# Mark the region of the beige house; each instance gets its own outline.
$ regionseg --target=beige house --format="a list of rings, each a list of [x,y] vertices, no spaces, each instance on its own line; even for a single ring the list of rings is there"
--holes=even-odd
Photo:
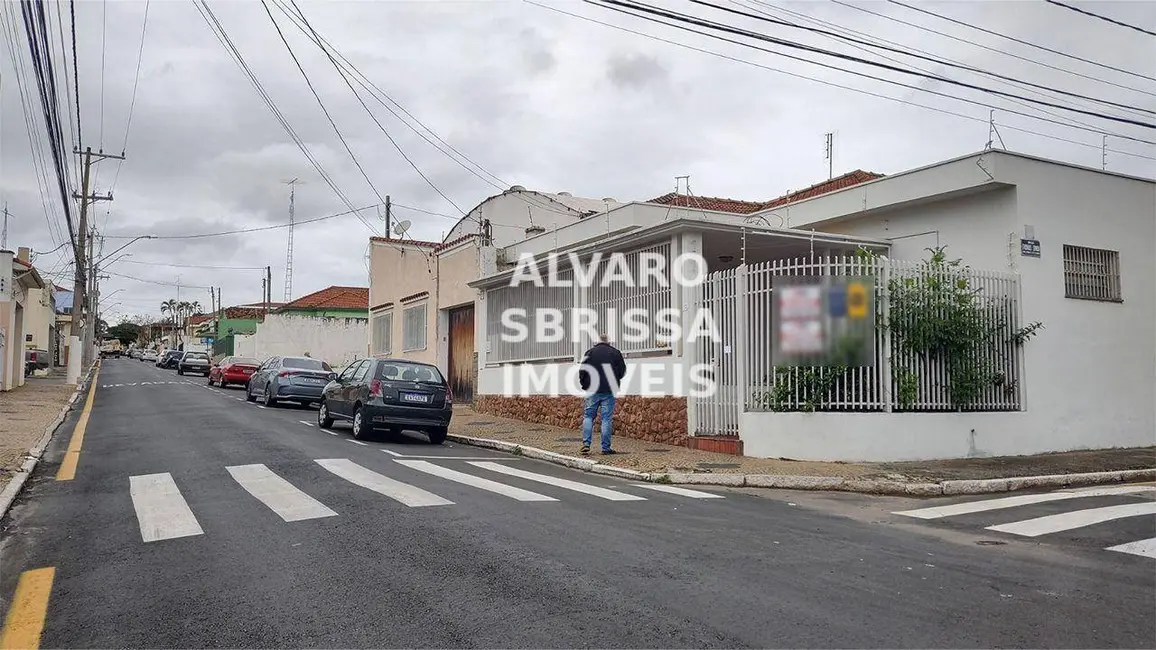
[[[25,384],[25,352],[39,336],[40,322],[52,323],[52,302],[45,308],[41,303],[43,292],[47,286],[37,271],[28,260],[28,249],[21,249],[20,257],[14,256],[11,251],[0,251],[0,391],[6,391]],[[46,309],[50,315],[45,317],[40,313]],[[45,332],[42,337],[45,341],[51,332]],[[38,332],[28,331],[29,324]]]
[[[551,237],[558,229],[624,205],[612,198],[594,199],[575,197],[567,192],[549,193],[533,191],[516,185],[504,192],[484,200],[456,223],[442,243],[377,237],[371,239],[369,348],[372,355],[408,358],[438,365],[447,376],[457,401],[472,401],[477,379],[477,353],[475,345],[475,301],[479,292],[468,286],[496,265],[496,249],[535,236]]]

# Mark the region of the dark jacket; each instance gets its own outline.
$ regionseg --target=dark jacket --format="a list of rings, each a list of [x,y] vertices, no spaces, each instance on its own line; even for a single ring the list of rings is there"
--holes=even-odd
[[[620,351],[608,343],[600,342],[587,351],[582,362],[582,366],[579,376],[581,387],[584,391],[589,391],[592,385],[592,381],[597,380],[596,394],[602,394],[613,393],[626,373],[626,366],[623,356]],[[613,374],[611,378],[606,375],[608,371]]]

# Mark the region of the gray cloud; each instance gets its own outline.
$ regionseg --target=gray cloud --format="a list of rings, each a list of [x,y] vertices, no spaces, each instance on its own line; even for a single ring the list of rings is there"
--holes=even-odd
[[[315,27],[377,85],[452,145],[508,184],[619,199],[647,199],[674,189],[674,176],[689,174],[695,193],[762,200],[824,179],[823,133],[836,132],[835,170],[867,169],[891,173],[980,149],[986,143],[988,110],[667,28],[577,3],[554,3],[561,9],[746,61],[728,60],[604,27],[520,2],[456,3],[299,2]],[[299,151],[189,3],[153,3],[126,154],[111,203],[97,206],[96,223],[106,235],[178,235],[274,225],[287,220],[288,178],[300,177],[295,211],[301,220],[347,209]],[[350,160],[258,3],[210,3],[264,87],[325,169],[356,207],[378,200]],[[124,143],[144,3],[77,3],[84,144],[118,152]],[[140,241],[125,249],[133,255],[112,268],[116,273],[154,281],[223,286],[226,303],[256,301],[260,294],[260,272],[167,267],[133,262],[273,267],[275,296],[281,298],[287,232],[279,229],[203,239]],[[1043,4],[991,2],[935,5],[935,12],[1155,77],[1156,61],[1147,37]],[[322,53],[275,11],[300,61],[377,191],[398,203],[455,216],[455,209],[423,181],[373,122]],[[1045,68],[830,3],[790,3],[779,6],[965,63],[1052,86],[1156,110],[1156,98]],[[48,229],[64,227],[53,184],[41,195],[6,49],[0,63],[6,91],[0,99],[0,197],[11,208],[10,244],[50,252],[61,240]],[[364,256],[369,229],[350,216],[299,227],[295,237],[295,296],[336,284],[367,284]],[[967,90],[929,83],[927,88],[993,104],[1008,148],[1093,166],[1100,165],[1100,137],[1012,115],[1020,106]],[[497,191],[424,141],[365,92],[362,98],[410,159],[464,210]],[[1142,88],[1149,82],[1024,47],[890,5],[872,3],[863,7],[1104,80]],[[151,312],[176,289],[115,276],[104,283],[122,312]],[[704,11],[700,15],[857,56],[865,53],[831,39]],[[412,219],[414,237],[436,240],[455,221],[398,208],[396,217]],[[1153,26],[1144,3],[1103,2],[1098,10],[1137,24]],[[1154,162],[1108,153],[1110,170],[1156,176]],[[822,80],[972,116],[973,121],[825,85]],[[68,284],[67,248],[38,258],[37,265]],[[920,63],[938,73],[1011,90],[988,78]],[[1156,148],[1109,137],[1109,147],[1156,157]],[[1116,132],[1151,138],[1148,130],[1075,117]],[[102,162],[95,188],[108,191],[118,163]],[[1088,143],[1083,147],[1017,131],[1014,126]],[[919,80],[874,70],[872,74],[918,85]],[[101,75],[101,24],[107,27]],[[106,252],[127,241],[107,239]]]

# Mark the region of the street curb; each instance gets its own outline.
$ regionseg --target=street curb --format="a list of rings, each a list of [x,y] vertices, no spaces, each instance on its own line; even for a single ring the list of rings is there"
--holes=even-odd
[[[93,377],[98,364],[94,363],[67,402],[62,408],[57,417],[47,426],[40,440],[30,449],[24,462],[8,484],[0,494],[0,520],[3,519],[45,452],[53,436],[84,393]]]
[[[1031,476],[970,480],[949,480],[933,483],[911,483],[891,480],[857,479],[833,476],[703,473],[646,473],[597,463],[590,460],[503,441],[449,433],[448,439],[461,444],[487,448],[554,463],[589,472],[632,480],[676,484],[820,491],[838,491],[868,494],[922,497],[997,493],[1036,488],[1070,487],[1149,480],[1156,480],[1156,469],[1125,470],[1087,473]]]

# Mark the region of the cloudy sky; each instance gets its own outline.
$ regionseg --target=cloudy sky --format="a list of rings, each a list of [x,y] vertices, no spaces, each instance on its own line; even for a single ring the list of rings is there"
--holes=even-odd
[[[145,2],[82,0],[76,3],[81,142],[128,157],[99,163],[94,188],[101,193],[113,190],[116,201],[96,204],[94,215],[108,255],[137,235],[189,235],[287,223],[289,180],[297,177],[296,216],[302,220],[376,204],[387,194],[418,239],[440,239],[459,215],[507,185],[641,201],[675,189],[675,176],[688,175],[694,194],[763,200],[825,179],[824,133],[836,133],[834,172],[865,169],[890,174],[984,148],[990,104],[1006,148],[1099,168],[1102,161],[1100,130],[1108,133],[1107,169],[1154,178],[1156,147],[1124,137],[1156,140],[1153,129],[1045,107],[736,36],[728,38],[908,84],[905,88],[664,26],[576,0],[499,1],[297,2],[313,29],[388,97],[375,98],[354,80],[364,107],[323,52],[270,0],[268,6],[350,150],[345,150],[260,2],[209,0],[209,7],[282,116],[343,196],[339,197],[290,137],[191,0],[156,0],[148,4],[142,51]],[[1035,90],[937,63],[861,48],[822,35],[755,20],[679,0],[653,0],[666,8],[768,35],[1085,110],[1152,122],[1156,99],[1156,38],[1045,2],[954,2],[917,5],[956,23],[893,3],[717,1],[721,5],[831,31],[853,30],[900,47],[1025,81],[1141,109],[1133,110]],[[139,241],[130,245],[102,284],[105,318],[157,312],[160,301],[177,295],[208,305],[208,286],[221,286],[225,305],[260,300],[262,271],[236,267],[273,267],[274,299],[282,299],[287,231],[273,229],[229,236]],[[38,180],[38,156],[51,161],[18,4],[5,1],[0,71],[0,198],[10,209],[9,248],[31,246],[40,268],[71,288],[64,220],[51,162]],[[294,297],[334,284],[367,285],[366,239],[381,223],[374,207],[360,214],[307,224],[295,229]],[[1156,4],[1149,2],[1084,2],[1080,7],[1156,32]],[[70,50],[68,4],[45,4],[58,72],[62,67],[59,25]],[[986,33],[975,26],[1137,74],[1115,71]],[[36,111],[30,145],[20,85]],[[1071,128],[1014,114],[1013,110],[1090,128]],[[77,143],[69,120],[64,120],[65,139]],[[975,104],[930,94],[925,90],[954,95]]]

